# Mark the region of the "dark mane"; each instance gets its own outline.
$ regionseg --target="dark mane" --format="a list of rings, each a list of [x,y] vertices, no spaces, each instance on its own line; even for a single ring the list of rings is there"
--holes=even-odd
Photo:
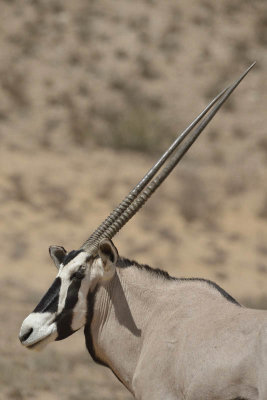
[[[117,261],[116,267],[117,266],[120,268],[125,268],[133,266],[141,270],[145,270],[156,276],[161,277],[167,280],[177,280],[177,278],[170,276],[167,271],[162,270],[157,268],[156,269],[151,267],[148,265],[144,264],[140,264],[138,263],[134,260],[130,260],[126,258],[120,257]]]
[[[152,268],[149,266],[145,264],[140,264],[133,260],[130,260],[126,258],[120,257],[117,262],[116,266],[120,268],[136,267],[140,270],[144,270],[158,277],[166,280],[175,281],[195,281],[204,282],[206,283],[217,290],[221,295],[229,301],[239,306],[241,305],[229,294],[222,288],[219,285],[212,281],[202,278],[178,278],[170,276],[169,273],[163,270],[157,268],[157,269]]]

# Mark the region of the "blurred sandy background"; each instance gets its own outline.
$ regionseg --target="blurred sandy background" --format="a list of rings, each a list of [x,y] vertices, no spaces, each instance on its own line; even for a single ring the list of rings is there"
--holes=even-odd
[[[51,344],[43,353],[33,353],[21,348],[17,338],[21,322],[34,307],[54,278],[56,272],[48,256],[48,245],[59,244],[70,250],[77,248],[142,176],[176,135],[193,119],[218,91],[234,80],[252,61],[257,60],[257,66],[248,76],[177,169],[141,212],[114,239],[121,254],[156,267],[165,269],[175,276],[205,277],[214,280],[245,305],[267,308],[267,137],[266,133],[267,79],[267,4],[265,0],[180,0],[137,0],[133,1],[83,0],[68,1],[52,0],[0,0],[0,9],[0,298],[0,399],[76,400],[89,399],[128,399],[132,398],[108,370],[94,364],[85,350],[83,333],[79,332],[63,342]]]

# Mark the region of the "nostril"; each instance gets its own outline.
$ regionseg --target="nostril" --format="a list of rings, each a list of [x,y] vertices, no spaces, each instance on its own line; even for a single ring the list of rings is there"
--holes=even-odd
[[[27,340],[32,333],[33,332],[33,328],[30,328],[26,333],[19,337],[19,338],[22,343]]]

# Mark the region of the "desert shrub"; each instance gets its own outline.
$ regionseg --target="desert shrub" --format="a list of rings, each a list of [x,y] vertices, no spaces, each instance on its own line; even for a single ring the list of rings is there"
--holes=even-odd
[[[264,309],[264,311],[267,307],[267,296],[263,295],[255,297],[245,297],[241,300],[241,304],[247,307],[257,309]]]
[[[181,214],[185,221],[190,223],[199,222],[203,223],[206,226],[210,227],[216,222],[216,218],[220,212],[220,205],[208,190],[208,189],[198,176],[198,175],[192,172],[188,172],[180,177],[180,180],[182,184],[181,192],[179,195],[179,210]]]
[[[265,12],[264,14],[260,15],[255,26],[256,37],[259,44],[265,46],[267,46],[267,16]]]
[[[267,194],[265,194],[261,207],[258,213],[258,216],[263,219],[267,219]]]
[[[123,149],[143,152],[151,154],[161,152],[169,145],[172,139],[172,135],[170,129],[166,128],[165,123],[158,117],[156,113],[137,106],[132,106],[127,109],[125,113],[122,115],[115,113],[107,119],[109,119],[108,127],[102,135],[93,135],[93,139],[99,144],[109,146],[119,150]],[[110,133],[107,135],[107,130]]]
[[[243,194],[247,189],[247,184],[245,180],[243,175],[238,173],[232,173],[234,174],[228,176],[225,182],[224,188],[228,198],[228,196],[237,196]]]

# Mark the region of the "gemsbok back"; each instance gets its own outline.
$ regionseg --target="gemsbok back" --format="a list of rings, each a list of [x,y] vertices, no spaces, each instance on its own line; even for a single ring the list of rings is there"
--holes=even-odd
[[[62,246],[50,246],[49,253],[58,270],[55,281],[33,311],[23,322],[19,336],[21,343],[29,349],[40,349],[50,342],[64,339],[83,327],[87,349],[94,360],[110,368],[137,400],[231,400],[236,399],[267,400],[267,312],[245,308],[215,283],[202,279],[181,279],[170,277],[167,273],[119,256],[118,252],[111,239],[144,204],[170,173],[229,96],[254,65],[253,63],[237,81],[219,94],[174,142],[158,161],[78,250],[66,251]]]

